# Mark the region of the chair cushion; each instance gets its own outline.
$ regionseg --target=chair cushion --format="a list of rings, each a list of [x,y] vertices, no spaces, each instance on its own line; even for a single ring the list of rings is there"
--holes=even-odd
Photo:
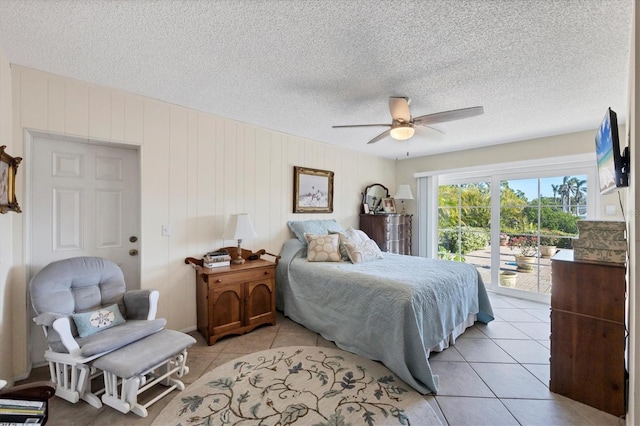
[[[123,297],[126,287],[122,271],[113,261],[98,257],[76,257],[50,263],[32,277],[29,286],[32,304],[36,313],[53,312],[68,315],[77,312],[82,312],[92,310],[115,303],[119,305],[121,312],[125,312]]]
[[[127,379],[139,374],[167,360],[172,356],[191,346],[197,342],[194,338],[184,333],[172,330],[162,330],[137,342],[131,344],[101,357],[94,362],[93,366],[99,369],[113,373],[122,378]]]
[[[167,321],[163,318],[153,320],[130,320],[122,324],[91,335],[87,337],[76,339],[81,349],[80,355],[84,357],[92,356],[97,354],[114,350],[141,339],[163,329]]]

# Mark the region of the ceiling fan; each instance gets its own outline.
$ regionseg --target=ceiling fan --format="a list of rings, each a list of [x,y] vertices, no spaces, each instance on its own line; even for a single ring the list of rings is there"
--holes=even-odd
[[[390,128],[369,141],[368,145],[377,142],[389,136],[397,140],[405,140],[411,138],[415,132],[415,127],[429,127],[429,125],[434,124],[467,118],[483,114],[485,109],[481,106],[479,106],[459,109],[435,113],[412,118],[409,108],[410,99],[407,97],[389,97],[389,104],[392,120],[392,124],[372,124],[350,125],[343,125],[331,126],[335,128],[362,127],[377,127],[382,126]]]

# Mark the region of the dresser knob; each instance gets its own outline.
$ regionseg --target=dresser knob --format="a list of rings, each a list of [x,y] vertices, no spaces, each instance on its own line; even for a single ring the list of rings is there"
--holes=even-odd
[[[220,279],[218,279],[214,282],[219,283],[223,281]]]

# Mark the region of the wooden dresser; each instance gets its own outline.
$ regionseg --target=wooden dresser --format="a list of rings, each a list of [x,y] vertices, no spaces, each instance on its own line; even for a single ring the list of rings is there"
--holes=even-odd
[[[380,249],[385,252],[389,252],[398,254],[411,255],[412,215],[402,214],[360,214],[360,229],[376,242]]]
[[[562,250],[552,258],[551,333],[550,390],[619,417],[625,413],[625,267],[621,265],[578,260],[573,260],[573,250]]]
[[[202,267],[202,261],[192,258],[187,258],[184,262],[194,264],[196,271],[196,288],[197,326],[198,330],[205,338],[209,345],[213,344],[220,338],[227,335],[240,334],[246,333],[263,324],[276,325],[275,302],[276,289],[275,284],[275,273],[276,263],[261,259],[247,261],[243,264],[220,267],[210,269]]]

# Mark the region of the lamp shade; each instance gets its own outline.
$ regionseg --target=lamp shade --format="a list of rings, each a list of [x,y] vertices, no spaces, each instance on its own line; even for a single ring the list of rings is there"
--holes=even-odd
[[[414,198],[411,190],[410,185],[399,185],[395,194],[393,197],[394,199],[407,200],[413,200]]]
[[[249,214],[245,213],[239,214],[232,214],[223,234],[223,239],[230,240],[236,240],[254,237],[257,236],[252,224]]]

